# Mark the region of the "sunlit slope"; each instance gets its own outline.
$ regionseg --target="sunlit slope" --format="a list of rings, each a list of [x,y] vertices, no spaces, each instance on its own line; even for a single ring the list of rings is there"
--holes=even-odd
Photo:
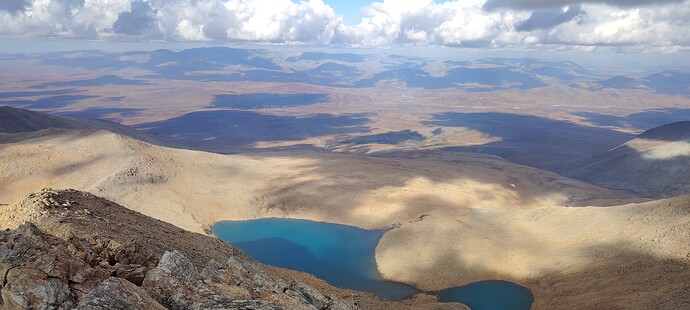
[[[365,228],[396,227],[385,234],[377,248],[377,265],[387,279],[414,284],[422,289],[434,290],[486,279],[507,279],[529,287],[535,295],[535,309],[619,306],[625,308],[647,308],[659,304],[671,309],[684,303],[684,281],[689,277],[690,203],[688,197],[628,205],[609,191],[540,170],[517,165],[495,158],[469,154],[452,165],[416,159],[391,159],[335,154],[307,154],[295,153],[240,155],[224,155],[160,147],[106,131],[53,129],[30,133],[2,135],[0,147],[0,203],[9,204],[28,192],[45,187],[74,188],[93,192],[146,214],[192,231],[203,232],[219,220],[264,217],[290,217],[347,224]],[[588,205],[621,205],[608,207],[575,207]]]
[[[664,125],[647,131],[633,139],[609,151],[575,163],[565,170],[566,175],[608,188],[625,190],[651,197],[668,197],[690,193],[690,121],[683,121]]]
[[[690,306],[690,298],[687,294],[687,280],[690,275],[690,195],[663,200],[609,207],[548,207],[525,210],[472,209],[461,212],[450,210],[433,214],[420,221],[407,223],[385,234],[377,247],[376,256],[379,269],[386,278],[415,285],[425,290],[435,290],[484,279],[501,279],[514,281],[530,288],[535,297],[534,309],[678,309]]]
[[[0,204],[16,200],[27,192],[45,187],[72,188],[93,192],[152,216],[194,231],[201,231],[221,219],[241,219],[271,216],[285,216],[349,224],[367,228],[389,227],[440,210],[446,213],[449,208],[458,212],[471,209],[519,210],[561,205],[618,204],[615,195],[605,190],[536,169],[516,165],[494,158],[471,155],[464,161],[451,165],[420,160],[388,159],[336,154],[305,154],[295,153],[248,155],[224,155],[159,147],[106,131],[48,130],[29,134],[3,135],[2,139],[20,142],[0,144]]]

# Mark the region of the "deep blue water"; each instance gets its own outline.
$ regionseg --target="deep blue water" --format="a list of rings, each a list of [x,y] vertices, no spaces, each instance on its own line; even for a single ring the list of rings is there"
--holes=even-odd
[[[381,230],[365,230],[350,226],[302,220],[269,218],[246,221],[222,221],[213,226],[213,233],[221,239],[231,243],[255,259],[267,264],[310,273],[336,286],[375,293],[385,299],[394,300],[404,299],[418,293],[416,289],[411,286],[383,280],[377,270],[374,255],[376,245],[385,231]]]
[[[290,219],[269,218],[245,221],[222,221],[213,226],[213,233],[221,239],[234,245],[258,261],[271,265],[310,273],[336,286],[375,293],[385,299],[396,300],[408,298],[420,291],[411,286],[383,280],[376,267],[375,258],[375,247],[386,230],[365,230],[350,226],[313,221]],[[465,303],[474,310],[508,310],[529,309],[534,298],[528,289],[508,281],[483,281],[444,290],[437,293],[441,301],[453,301]]]
[[[490,280],[492,281],[485,281],[475,282],[464,286],[456,287],[440,291],[437,295],[440,301],[446,302],[451,301],[460,302],[467,305],[472,309],[477,310],[529,310],[533,301],[533,296],[528,289],[511,282]]]

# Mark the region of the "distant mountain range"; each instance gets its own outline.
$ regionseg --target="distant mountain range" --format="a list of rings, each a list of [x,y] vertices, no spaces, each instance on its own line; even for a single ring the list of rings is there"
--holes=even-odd
[[[145,78],[206,81],[234,81],[295,82],[334,87],[349,88],[372,87],[379,83],[403,83],[408,86],[428,89],[453,88],[476,92],[510,89],[529,89],[557,83],[594,89],[606,87],[627,89],[636,88],[649,89],[663,94],[689,95],[690,75],[678,72],[661,72],[644,77],[630,76],[604,77],[594,74],[578,64],[568,61],[550,61],[527,58],[489,58],[471,61],[446,61],[396,55],[382,55],[347,53],[308,52],[298,53],[278,52],[256,49],[243,49],[215,47],[187,49],[180,51],[159,50],[142,52],[109,53],[93,51],[54,53],[38,56],[12,55],[11,59],[26,58],[36,58],[46,64],[91,69],[143,69],[151,73],[140,76]],[[141,80],[120,78],[114,75],[95,79],[62,82],[58,84],[37,84],[36,89],[54,86],[84,86],[121,84],[134,85],[145,82]]]
[[[609,79],[593,83],[602,88],[653,90],[658,93],[673,95],[679,95],[690,96],[690,74],[670,71],[664,71],[644,77],[630,76],[616,76]]]

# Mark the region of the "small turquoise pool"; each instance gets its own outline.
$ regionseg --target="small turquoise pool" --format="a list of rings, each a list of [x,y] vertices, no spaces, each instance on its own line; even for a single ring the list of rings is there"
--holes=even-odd
[[[365,230],[350,226],[328,223],[303,220],[274,218],[243,221],[222,221],[213,226],[213,233],[221,239],[232,244],[260,262],[271,265],[310,273],[336,286],[375,293],[386,300],[402,300],[420,292],[412,286],[384,280],[378,272],[375,260],[375,247],[386,230]],[[444,290],[437,293],[441,301],[457,301],[468,305],[474,310],[507,310],[530,309],[533,298],[529,290],[512,282],[502,281],[483,281]]]

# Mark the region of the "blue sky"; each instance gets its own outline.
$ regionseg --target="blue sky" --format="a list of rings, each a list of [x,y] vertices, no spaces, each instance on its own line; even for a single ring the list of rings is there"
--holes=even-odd
[[[369,4],[373,1],[367,0],[326,0],[325,3],[329,5],[339,14],[343,15],[345,23],[349,25],[353,25],[359,22],[362,19],[361,8]]]
[[[324,0],[324,2],[333,8],[335,12],[343,16],[345,24],[350,25],[354,25],[360,22],[360,21],[363,16],[361,12],[364,7],[374,2],[375,1],[369,0]],[[446,0],[442,1],[436,1],[436,3],[441,3],[446,2]],[[413,1],[415,0],[408,0]]]

